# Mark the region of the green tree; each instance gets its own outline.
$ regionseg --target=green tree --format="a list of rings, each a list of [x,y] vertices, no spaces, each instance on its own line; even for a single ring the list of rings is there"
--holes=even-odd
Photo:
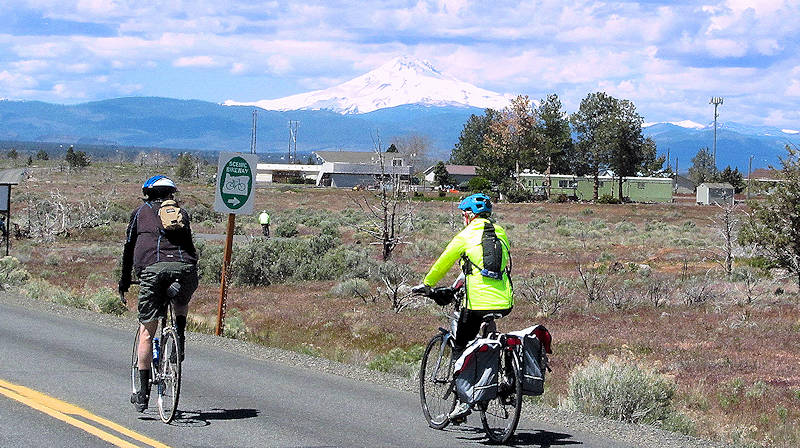
[[[44,149],[40,149],[37,153],[36,155],[36,159],[39,160],[47,160],[49,159],[49,155],[48,154]]]
[[[643,118],[637,113],[633,103],[627,100],[615,100],[614,116],[612,120],[612,140],[609,148],[609,166],[614,172],[618,180],[618,198],[623,201],[623,178],[637,175],[641,172],[650,172],[659,170],[665,161],[665,156],[657,158],[656,143],[650,138],[645,138],[642,133]]]
[[[743,174],[736,168],[732,170],[730,166],[728,166],[718,173],[716,177],[716,181],[728,183],[733,186],[737,194],[742,192],[745,188],[745,184]]]
[[[498,116],[498,112],[492,109],[486,109],[484,115],[471,115],[465,124],[460,135],[459,140],[455,145],[451,152],[450,163],[458,165],[466,165],[479,166],[484,157],[484,145],[486,136],[491,132],[491,123],[496,120]]]
[[[566,174],[574,172],[572,161],[574,154],[568,115],[562,109],[562,104],[556,94],[551,94],[541,100],[536,112],[538,133],[542,136],[542,143],[541,152],[534,161],[533,168],[540,172],[545,172]]]
[[[771,193],[762,201],[754,201],[750,202],[751,212],[743,223],[739,235],[740,244],[753,246],[762,254],[773,260],[776,265],[794,274],[800,287],[800,153],[797,147],[786,145],[788,155],[781,159],[783,180],[776,183]]]
[[[687,172],[690,179],[695,185],[699,185],[702,183],[714,181],[717,177],[717,170],[714,161],[713,153],[706,147],[700,149],[692,160],[691,159],[692,165]]]
[[[434,183],[441,187],[445,187],[454,185],[455,181],[452,175],[448,172],[446,167],[443,161],[439,161],[434,168]]]
[[[85,152],[81,151],[75,151],[73,146],[71,144],[67,151],[65,156],[65,160],[71,169],[82,169],[90,164],[88,157]]]
[[[187,153],[182,153],[178,155],[177,160],[176,175],[181,179],[185,180],[189,180],[196,177],[196,167],[197,163],[195,159],[191,154]]]
[[[623,189],[622,181],[624,177],[634,176],[643,171],[654,171],[662,166],[665,157],[657,158],[655,142],[643,136],[642,129],[643,118],[637,113],[634,104],[628,100],[620,100],[601,92],[590,94],[582,101],[578,111],[572,115],[570,120],[577,135],[576,152],[576,174],[591,174],[594,178],[593,199],[598,200],[599,182],[599,172],[606,168],[613,170],[618,180],[618,197],[622,201]]]
[[[599,182],[599,175],[601,171],[609,167],[611,155],[611,148],[615,141],[614,124],[614,119],[617,100],[602,92],[588,94],[581,102],[578,110],[569,117],[577,138],[575,145],[575,175],[590,174],[594,179],[593,199],[598,200]]]

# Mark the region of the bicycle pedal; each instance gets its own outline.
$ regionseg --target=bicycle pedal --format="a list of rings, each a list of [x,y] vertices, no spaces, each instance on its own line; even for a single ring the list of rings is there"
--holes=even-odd
[[[458,426],[467,422],[467,417],[465,416],[454,419],[452,419],[451,422],[454,426]]]

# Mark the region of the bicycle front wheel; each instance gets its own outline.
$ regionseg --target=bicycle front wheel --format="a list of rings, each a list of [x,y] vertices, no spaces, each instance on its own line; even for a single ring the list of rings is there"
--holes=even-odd
[[[140,378],[138,366],[138,349],[140,330],[138,326],[135,333],[131,361],[131,380],[132,394],[138,393],[140,388]]]
[[[164,423],[170,423],[176,414],[180,394],[181,378],[181,369],[179,349],[175,332],[172,328],[165,330],[162,339],[162,355],[159,365],[158,379],[157,383],[158,403],[159,414],[161,419]]]
[[[419,376],[420,386],[419,390],[422,409],[429,426],[435,429],[444,429],[449,423],[449,415],[455,407],[456,397],[452,380],[453,369],[452,346],[441,332],[432,338],[428,344],[421,361]]]
[[[522,400],[522,384],[520,380],[521,372],[517,352],[512,352],[501,355],[500,367],[498,371],[498,393],[497,397],[482,404],[480,413],[483,426],[490,440],[497,443],[505,443],[514,433],[519,422]]]

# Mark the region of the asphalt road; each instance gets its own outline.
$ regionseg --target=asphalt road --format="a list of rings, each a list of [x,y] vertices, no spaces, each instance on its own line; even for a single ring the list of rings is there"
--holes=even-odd
[[[159,446],[218,447],[228,446],[245,447],[399,446],[403,447],[478,446],[486,443],[478,416],[473,416],[466,425],[441,431],[429,429],[424,422],[416,395],[369,382],[363,382],[311,369],[303,369],[226,350],[195,338],[190,339],[184,369],[184,380],[179,409],[183,412],[172,425],[162,424],[153,408],[141,414],[135,412],[128,400],[130,392],[129,363],[134,322],[105,325],[67,316],[69,312],[26,309],[17,303],[0,301],[0,446],[29,447],[83,447],[110,446],[107,436],[95,436],[66,422],[71,419],[100,430],[120,441],[137,446]],[[587,434],[580,434],[528,420],[521,420],[514,445],[541,447],[579,445],[594,447],[617,447],[626,445]],[[16,396],[21,386],[43,394],[25,404],[9,397]],[[44,402],[57,410],[48,415],[34,407]],[[107,421],[122,426],[116,430]]]

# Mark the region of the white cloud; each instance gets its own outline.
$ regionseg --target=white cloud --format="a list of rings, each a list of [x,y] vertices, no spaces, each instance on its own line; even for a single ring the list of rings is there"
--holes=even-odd
[[[199,56],[180,57],[173,62],[173,66],[178,67],[196,67],[207,68],[216,67],[220,66],[220,62],[214,59],[213,57],[205,55]]]

